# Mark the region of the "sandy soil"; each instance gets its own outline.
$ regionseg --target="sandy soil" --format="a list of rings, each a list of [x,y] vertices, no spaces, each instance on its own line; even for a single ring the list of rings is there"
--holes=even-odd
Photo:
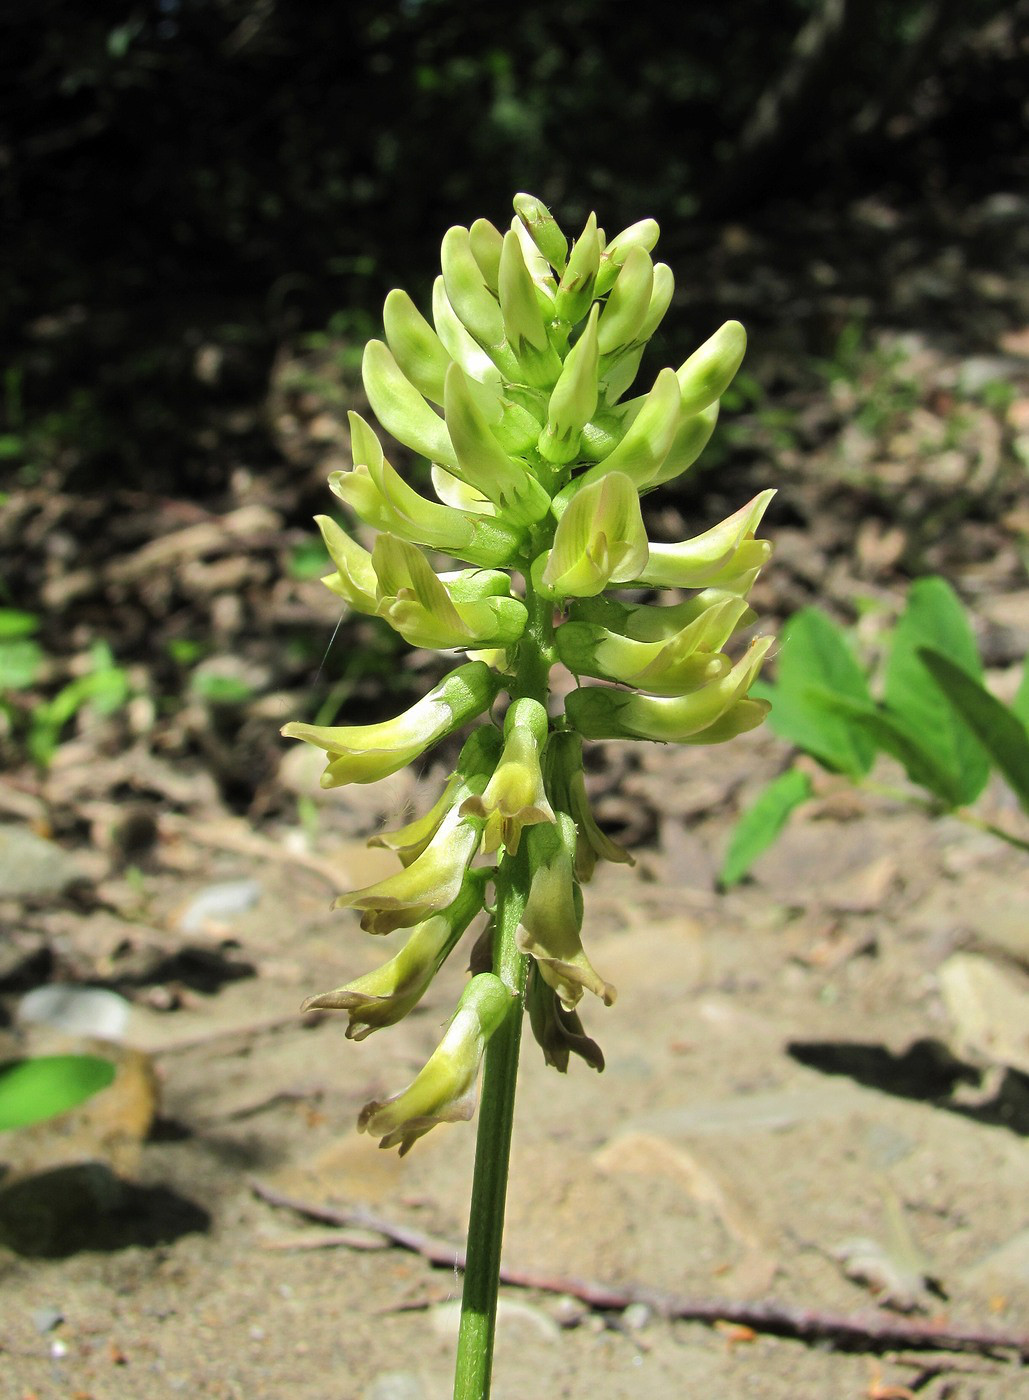
[[[661,844],[642,849],[636,869],[604,868],[588,894],[588,948],[595,966],[620,989],[616,1006],[585,1013],[608,1059],[602,1076],[575,1062],[567,1079],[554,1075],[530,1039],[523,1054],[506,1249],[511,1265],[706,1298],[767,1299],[805,1308],[1029,1333],[1029,1082],[958,1032],[941,999],[937,969],[958,948],[976,948],[1017,979],[1029,955],[1024,913],[1024,860],[952,821],[934,824],[890,801],[830,792],[810,804],[746,885],[722,897],[711,886],[734,804],[716,800],[702,819],[690,815],[694,799],[755,786],[779,752],[766,735],[752,735],[728,750],[671,755],[655,749],[635,780],[638,801],[665,794]],[[353,1046],[337,1017],[296,1017],[299,1000],[376,964],[383,950],[348,914],[327,911],[331,880],[366,879],[380,856],[345,836],[330,805],[314,837],[315,870],[289,832],[267,839],[263,855],[218,850],[212,837],[163,836],[137,921],[139,937],[169,943],[191,895],[217,881],[257,880],[255,905],[203,933],[217,989],[199,992],[173,977],[136,999],[126,1039],[156,1067],[161,1107],[121,1195],[49,1187],[23,1199],[53,1226],[22,1239],[0,1251],[0,1394],[13,1400],[147,1400],[176,1395],[288,1400],[441,1400],[449,1393],[459,1279],[365,1230],[341,1234],[256,1197],[252,1181],[314,1204],[357,1207],[454,1242],[464,1234],[474,1134],[469,1124],[434,1130],[403,1162],[353,1131],[361,1103],[406,1082],[434,1044],[464,975],[458,957],[402,1026]],[[996,1400],[1026,1394],[1026,1373],[1012,1355],[837,1348],[719,1325],[663,1320],[643,1307],[601,1314],[553,1293],[504,1289],[494,1393],[499,1399],[640,1397],[929,1397],[934,1400]],[[97,906],[67,917],[68,958],[94,956],[111,941],[109,910]],[[22,1173],[47,1158],[45,1129],[19,1147]],[[137,1075],[124,1121],[138,1120],[147,1077]],[[64,1161],[90,1154],[65,1142]]]

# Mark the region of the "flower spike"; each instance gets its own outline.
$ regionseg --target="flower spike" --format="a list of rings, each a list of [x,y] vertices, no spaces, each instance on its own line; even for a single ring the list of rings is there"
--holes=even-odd
[[[406,1090],[364,1106],[358,1126],[405,1153],[433,1125],[472,1116],[482,1055],[501,1024],[505,1029],[485,1077],[493,1095],[516,1062],[517,1019],[525,1009],[546,1062],[564,1073],[574,1054],[599,1071],[604,1057],[576,1011],[586,991],[611,1006],[615,990],[594,968],[583,946],[583,888],[600,860],[632,866],[632,857],[603,830],[587,796],[583,741],[617,739],[685,745],[721,743],[760,724],[769,706],[748,694],[772,642],[767,636],[740,646],[739,634],[757,619],[746,598],[772,548],[757,532],[774,493],[766,490],[710,529],[675,543],[650,543],[641,499],[691,469],[717,428],[721,398],[743,360],[747,334],[729,320],[678,367],[659,369],[646,393],[631,386],[675,293],[672,270],[654,257],[659,225],[643,218],[608,241],[593,212],[572,244],[539,198],[520,193],[508,228],[482,218],[445,232],[429,310],[397,288],[385,298],[382,335],[365,346],[361,375],[378,429],[355,412],[349,417],[353,467],[331,475],[331,490],[373,539],[326,515],[317,518],[332,566],[323,583],[355,613],[384,620],[411,646],[468,657],[404,713],[375,725],[288,724],[282,733],[325,750],[324,788],[383,779],[442,743],[450,767],[427,811],[370,841],[398,857],[396,872],[338,898],[372,936],[406,930],[406,941],[380,967],[306,1001],[307,1009],[343,1010],[351,1040],[395,1024],[423,999],[442,963],[481,912],[485,923],[471,953],[470,978],[438,1048]],[[379,429],[428,462],[412,475],[401,449],[384,451]],[[618,596],[623,589],[687,590],[675,600]],[[550,687],[550,670],[560,662],[577,684]],[[455,760],[453,734],[472,724]]]

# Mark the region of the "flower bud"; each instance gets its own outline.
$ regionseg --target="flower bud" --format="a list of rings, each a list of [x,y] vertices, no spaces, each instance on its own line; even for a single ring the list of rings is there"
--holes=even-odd
[[[647,315],[654,287],[654,272],[653,263],[648,253],[640,247],[630,248],[599,319],[598,342],[601,355],[608,355],[634,341]]]
[[[704,410],[689,417],[680,418],[670,449],[661,466],[648,482],[647,489],[651,490],[682,475],[698,459],[711,437],[718,420],[720,404],[717,400]]]
[[[443,384],[451,359],[438,335],[405,291],[396,288],[387,295],[383,310],[383,321],[387,344],[401,372],[422,395],[438,405],[443,404]]]
[[[655,333],[669,307],[674,291],[674,277],[670,268],[664,262],[653,265],[653,288],[645,317],[633,340],[606,357],[601,365],[599,377],[603,387],[605,402],[615,404],[633,383],[648,342]]]
[[[654,483],[675,440],[680,418],[678,385],[674,371],[667,368],[659,373],[652,388],[643,400],[641,408],[612,452],[577,479],[562,494],[565,498],[614,471],[624,473],[638,490],[646,489]]]
[[[408,1088],[386,1100],[367,1103],[358,1118],[358,1129],[381,1137],[380,1148],[398,1146],[403,1157],[417,1139],[439,1123],[471,1119],[475,1109],[479,1069],[488,1042],[515,1003],[501,979],[490,972],[473,977],[464,990],[455,1013],[437,1049]]]
[[[448,467],[456,466],[456,454],[445,424],[401,371],[388,347],[382,341],[372,340],[366,344],[362,365],[362,376],[368,399],[381,426],[412,450]]]
[[[677,372],[682,398],[681,407],[683,416],[688,417],[706,408],[723,394],[738,370],[746,350],[747,338],[745,330],[739,322],[731,320],[724,324],[686,360]]]
[[[441,251],[442,272],[447,298],[464,327],[506,377],[517,378],[518,364],[506,337],[503,315],[496,298],[487,286],[473,253],[468,229],[460,226],[449,228],[443,239]]]
[[[563,465],[574,460],[578,454],[582,429],[595,412],[598,399],[597,371],[599,360],[597,337],[598,308],[594,306],[581,336],[568,353],[556,384],[550,396],[547,425],[538,439],[538,450],[547,461],[556,465]]]
[[[560,273],[565,269],[568,252],[567,240],[553,216],[543,203],[532,195],[522,193],[515,195],[513,203],[516,213],[538,249],[556,271]]]
[[[485,893],[485,872],[472,872],[467,877],[458,898],[447,909],[415,926],[403,948],[382,966],[337,989],[308,998],[300,1010],[343,1010],[348,1012],[347,1039],[363,1040],[375,1030],[398,1023],[419,1002],[438,971],[473,919],[482,909]]]
[[[627,582],[638,576],[647,563],[648,543],[636,489],[627,475],[614,470],[582,488],[573,498],[563,513],[556,529],[552,548],[539,569],[533,566],[539,584],[550,597],[588,597],[602,592],[609,584]]]
[[[744,656],[725,674],[687,695],[671,698],[646,695],[604,687],[582,688],[571,693],[566,700],[566,713],[571,726],[585,737],[594,739],[631,738],[680,743],[715,741],[707,731],[729,714],[744,697],[772,643],[772,637],[755,640]],[[748,709],[740,713],[745,719],[754,713]]]
[[[500,230],[487,219],[481,218],[473,223],[469,230],[469,243],[473,256],[487,286],[494,295],[498,292],[500,277],[500,266],[503,238]]]
[[[471,336],[461,322],[448,299],[443,278],[439,276],[434,280],[432,296],[433,320],[437,334],[451,358],[462,368],[469,379],[479,407],[491,426],[499,422],[501,415],[500,401],[502,378],[500,372],[486,353]]]
[[[455,363],[448,371],[445,388],[445,413],[454,451],[454,462],[446,464],[453,474],[488,497],[502,513],[506,522],[516,526],[528,525],[543,518],[549,510],[550,502],[548,494],[523,463],[512,458],[501,448],[478,408],[462,370]]]
[[[657,243],[660,232],[658,223],[652,219],[644,219],[633,224],[614,237],[604,249],[596,281],[594,296],[603,296],[613,285],[630,251],[634,248],[639,248],[649,253]]]
[[[590,990],[610,1007],[616,998],[615,989],[599,977],[589,962],[581,944],[582,896],[574,876],[573,863],[576,841],[575,824],[570,816],[559,812],[555,825],[534,826],[525,836],[533,876],[529,894],[516,934],[517,948],[534,959],[540,976],[556,993],[566,1007],[575,1007],[585,990]]]
[[[352,782],[369,783],[394,774],[448,734],[491,706],[502,682],[483,662],[469,662],[450,673],[419,701],[395,719],[371,725],[326,727],[297,722],[288,723],[281,731],[285,737],[302,739],[326,751],[330,757],[320,785],[326,789]]]
[[[771,554],[771,544],[752,537],[776,491],[766,489],[734,514],[700,535],[675,544],[651,545],[647,564],[638,577],[640,582],[656,587],[697,588],[720,585],[721,579],[762,565]]]
[[[555,315],[560,319],[573,325],[585,316],[589,310],[594,296],[594,287],[600,263],[601,247],[595,214],[591,213],[580,237],[573,246],[559,284],[555,299]]]
[[[548,723],[546,710],[535,700],[520,697],[512,703],[505,717],[503,750],[498,765],[481,796],[473,795],[465,799],[461,807],[461,813],[485,819],[482,850],[488,854],[503,846],[512,855],[517,853],[523,828],[543,822],[555,822],[555,815],[546,795],[540,761],[541,751],[547,739]]]
[[[555,384],[562,369],[562,361],[550,343],[532,280],[526,266],[517,234],[510,230],[504,237],[500,265],[499,298],[507,338],[518,360],[524,382],[542,389],[549,389]]]

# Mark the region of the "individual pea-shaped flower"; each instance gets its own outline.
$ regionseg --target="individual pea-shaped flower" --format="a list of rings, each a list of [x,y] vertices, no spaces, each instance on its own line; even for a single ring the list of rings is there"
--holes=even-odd
[[[497,767],[481,795],[474,794],[465,799],[461,808],[463,814],[485,819],[482,850],[491,854],[502,845],[511,854],[517,853],[523,828],[543,822],[555,822],[555,815],[546,794],[541,767],[541,752],[547,738],[548,722],[546,711],[540,703],[526,697],[512,702],[505,717],[503,750]]]
[[[420,700],[395,719],[365,726],[319,726],[292,721],[280,731],[286,737],[302,739],[326,751],[330,757],[320,783],[325,789],[352,782],[370,783],[394,774],[448,734],[490,707],[500,688],[500,678],[484,663],[476,660],[454,670]]]
[[[361,926],[367,933],[386,934],[397,928],[409,927],[448,907],[459,895],[470,863],[479,847],[482,824],[473,817],[464,817],[456,805],[447,813],[427,846],[412,862],[396,874],[339,897],[334,906],[356,908],[362,912]],[[469,780],[469,786],[485,787],[485,777]]]
[[[439,1123],[466,1120],[474,1115],[479,1070],[486,1045],[515,1001],[501,979],[490,972],[472,977],[459,1000],[458,1007],[438,1047],[412,1083],[405,1090],[389,1098],[366,1103],[358,1118],[358,1129],[379,1137],[382,1149],[398,1146],[403,1157],[416,1140]]]
[[[346,1010],[349,1017],[346,1037],[361,1041],[375,1030],[398,1023],[418,1003],[447,957],[477,914],[482,910],[485,894],[486,872],[469,872],[455,901],[446,909],[415,926],[403,948],[382,966],[336,989],[306,999],[300,1010]]]
[[[533,957],[540,976],[557,994],[563,1005],[572,1009],[581,998],[584,990],[590,990],[609,1006],[615,1001],[616,990],[596,973],[586,955],[581,942],[582,895],[574,875],[576,831],[572,817],[558,812],[555,824],[532,827],[525,837],[533,880],[516,934],[517,948]]]
[[[640,576],[646,566],[649,548],[636,488],[627,476],[619,472],[611,472],[580,490],[567,505],[555,531],[553,545],[548,554],[539,556],[533,566],[534,580],[545,596],[555,598],[595,596],[612,584],[627,583]]]
[[[689,744],[722,742],[756,726],[767,712],[767,703],[747,698],[747,692],[773,642],[771,637],[759,638],[727,673],[687,695],[668,697],[647,695],[600,686],[577,689],[569,695],[566,705],[568,720],[577,732],[588,738],[630,738]]]
[[[406,868],[425,851],[448,813],[481,786],[481,776],[494,770],[501,751],[501,735],[493,725],[484,724],[475,729],[463,746],[454,772],[446,782],[440,796],[428,812],[396,830],[379,832],[369,839],[368,844],[393,851]]]
[[[378,611],[411,645],[439,649],[493,646],[505,647],[516,641],[525,627],[526,611],[523,604],[509,595],[509,577],[496,571],[474,571],[453,576],[448,583],[436,575],[417,546],[388,534],[380,534],[372,552],[372,563],[377,577]]]

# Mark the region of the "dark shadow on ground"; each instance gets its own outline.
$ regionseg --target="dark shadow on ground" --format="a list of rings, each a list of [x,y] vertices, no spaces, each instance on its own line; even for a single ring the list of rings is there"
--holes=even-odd
[[[826,1074],[844,1075],[865,1086],[903,1098],[923,1101],[990,1126],[1001,1126],[1021,1136],[1029,1136],[1029,1078],[1013,1070],[1006,1070],[991,1098],[966,1101],[953,1096],[963,1086],[977,1086],[983,1083],[982,1070],[956,1057],[946,1045],[930,1038],[918,1039],[899,1054],[880,1044],[853,1042],[789,1042],[787,1052],[800,1063]]]
[[[185,1234],[209,1230],[211,1214],[189,1199],[164,1185],[144,1186],[121,1181],[106,1165],[97,1162],[64,1166],[21,1179],[0,1192],[0,1242],[22,1256],[32,1258],[64,1258],[82,1251],[112,1252],[135,1246],[149,1247],[171,1243]]]

